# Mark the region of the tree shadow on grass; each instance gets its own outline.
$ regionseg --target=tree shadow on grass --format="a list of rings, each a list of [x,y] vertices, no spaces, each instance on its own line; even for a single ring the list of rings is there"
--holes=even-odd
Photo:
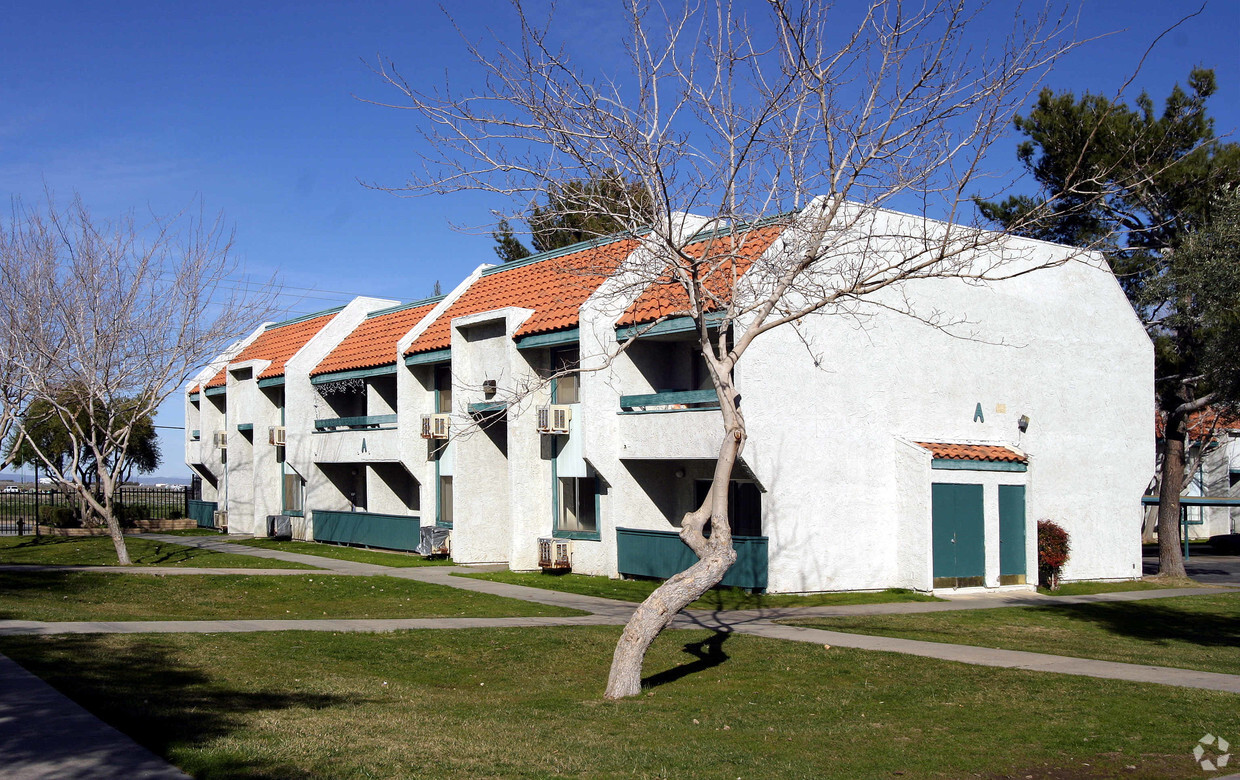
[[[642,688],[651,688],[670,683],[720,665],[729,659],[722,646],[731,635],[731,631],[717,631],[704,640],[683,645],[683,651],[698,659],[646,677],[642,681]]]
[[[1157,644],[1184,642],[1203,646],[1240,647],[1240,605],[1229,610],[1201,611],[1172,604],[1142,601],[1138,602],[1114,602],[1036,607],[1030,609],[1100,626],[1112,634]]]
[[[366,702],[362,699],[285,690],[278,678],[251,689],[234,688],[220,678],[211,676],[198,666],[183,663],[155,636],[119,648],[109,644],[99,635],[59,637],[52,644],[42,638],[8,637],[0,641],[0,650],[97,716],[163,758],[181,752],[181,766],[198,778],[297,778],[313,776],[305,768],[260,755],[200,754],[184,759],[184,751],[193,751],[214,741],[249,728],[253,713],[355,706]],[[25,761],[38,756],[20,756]]]

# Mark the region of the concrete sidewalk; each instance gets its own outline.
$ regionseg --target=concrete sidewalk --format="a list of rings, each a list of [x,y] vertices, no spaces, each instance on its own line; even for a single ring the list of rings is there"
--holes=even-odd
[[[9,780],[182,780],[189,777],[112,727],[107,725],[74,702],[6,657],[0,655],[0,775]]]

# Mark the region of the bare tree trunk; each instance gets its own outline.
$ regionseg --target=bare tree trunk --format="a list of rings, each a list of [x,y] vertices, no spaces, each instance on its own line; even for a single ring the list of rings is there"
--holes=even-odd
[[[1187,577],[1180,545],[1180,496],[1184,479],[1184,438],[1187,415],[1177,409],[1169,412],[1164,428],[1164,438],[1162,444],[1163,458],[1158,511],[1159,573],[1164,576]]]
[[[738,556],[730,542],[725,546],[718,543],[712,544],[708,554],[688,569],[668,579],[641,604],[628,622],[615,650],[605,695],[606,699],[618,699],[640,694],[642,671],[645,654],[654,640],[679,612],[702,595],[722,579]]]
[[[732,471],[745,442],[745,428],[743,419],[736,408],[737,395],[729,377],[718,381],[717,391],[727,402],[724,407],[727,430],[716,465],[710,493],[700,508],[684,516],[680,537],[699,557],[699,561],[663,583],[640,605],[628,622],[614,653],[604,698],[618,699],[639,694],[641,690],[641,674],[646,652],[654,640],[679,612],[720,582],[737,558],[732,539],[727,508],[728,489]],[[703,534],[707,519],[711,522],[711,534],[709,538]]]

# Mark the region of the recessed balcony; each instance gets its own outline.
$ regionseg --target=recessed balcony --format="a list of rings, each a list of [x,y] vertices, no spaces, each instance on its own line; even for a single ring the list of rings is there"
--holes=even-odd
[[[681,391],[677,390],[635,395],[624,395],[620,397],[621,414],[644,414],[673,412],[718,410],[720,408],[716,391],[712,390],[703,390]]]
[[[387,415],[378,415],[332,418],[326,418],[315,420],[315,432],[353,431],[360,430],[381,430],[395,427],[397,423],[397,415],[392,413]]]

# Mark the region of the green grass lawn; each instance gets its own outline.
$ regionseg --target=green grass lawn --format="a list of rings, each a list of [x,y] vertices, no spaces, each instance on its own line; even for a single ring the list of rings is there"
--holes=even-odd
[[[88,572],[0,572],[0,619],[55,621],[370,618],[443,617],[565,616],[586,614],[578,611],[390,577],[354,577],[311,573],[306,575],[128,575]]]
[[[336,634],[289,632],[242,635],[108,635],[0,638],[0,650],[197,778],[369,778],[373,777],[524,778],[1111,778],[1196,778],[1205,776],[1189,754],[1201,734],[1240,734],[1240,695],[992,668],[700,631],[668,631],[655,643],[646,664],[648,691],[632,700],[606,703],[600,696],[619,628],[609,627]]]
[[[1199,587],[1196,583],[1189,581],[1166,581],[1135,580],[1131,581],[1086,581],[1061,584],[1057,591],[1039,587],[1038,592],[1044,595],[1055,596],[1065,596],[1088,595],[1103,593],[1152,590],[1179,587]]]
[[[67,565],[101,566],[118,565],[115,548],[109,536],[94,537],[23,536],[19,537],[0,537],[0,564]],[[193,567],[314,569],[308,565],[250,556],[222,553],[144,538],[136,536],[126,536],[126,546],[133,565]]]
[[[385,566],[398,567],[412,567],[454,564],[450,559],[429,559],[410,553],[383,552],[366,549],[323,543],[292,541],[280,541],[262,538],[246,539],[233,539],[221,536],[221,541],[257,547]]]
[[[777,607],[864,604],[913,601],[942,601],[934,597],[914,592],[895,589],[878,592],[829,593],[804,596],[773,594],[751,594],[740,588],[718,588],[712,590],[690,605],[689,609],[753,609],[761,607]],[[465,573],[454,575],[551,590],[639,603],[645,599],[662,582],[650,580],[619,580],[598,576],[501,571],[493,572]]]
[[[1188,596],[1146,601],[1036,606],[924,614],[795,619],[780,622],[831,630],[1091,658],[1114,661],[1240,674],[1240,594],[1222,594],[1215,596]]]

